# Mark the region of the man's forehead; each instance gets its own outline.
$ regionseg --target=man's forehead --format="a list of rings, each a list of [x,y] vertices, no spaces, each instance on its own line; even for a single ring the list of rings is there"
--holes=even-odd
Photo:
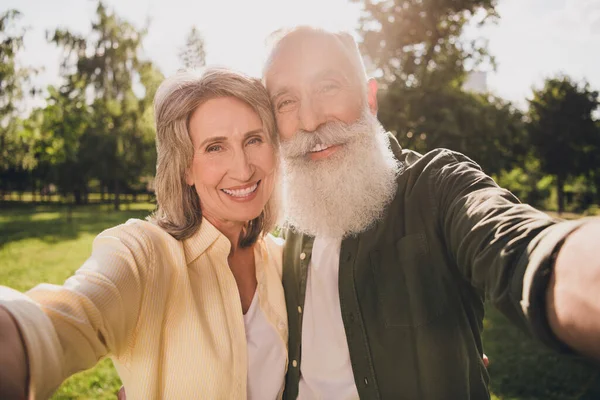
[[[318,37],[312,35],[307,37],[295,38],[279,45],[272,53],[265,71],[265,83],[270,91],[276,86],[291,86],[300,79],[307,80],[316,80],[330,76],[339,75],[346,78],[351,67],[350,62],[346,56],[340,43],[325,35]]]

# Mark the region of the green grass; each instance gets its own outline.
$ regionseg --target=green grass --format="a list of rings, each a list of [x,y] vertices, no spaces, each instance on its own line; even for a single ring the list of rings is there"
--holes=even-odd
[[[580,399],[585,400],[600,399],[600,385],[599,370],[581,361],[557,355],[532,340],[526,335],[509,324],[506,318],[494,309],[488,307],[484,324],[484,331],[483,340],[485,353],[489,356],[490,360],[489,372],[491,377],[491,389],[497,399],[510,400],[547,400]]]
[[[67,207],[58,205],[37,206],[29,204],[16,204],[0,210],[0,285],[6,285],[24,291],[41,282],[61,283],[77,269],[89,255],[93,238],[104,229],[124,222],[129,218],[144,218],[153,207],[151,203],[123,205],[124,211],[112,212],[112,205],[80,206],[69,212]],[[484,348],[490,359],[491,388],[494,400],[517,400],[600,399],[600,385],[599,370],[579,362],[560,357],[542,348],[510,325],[505,318],[493,309],[489,309],[485,321]],[[104,360],[93,369],[80,373],[67,380],[52,399],[114,399],[121,384],[110,360]]]

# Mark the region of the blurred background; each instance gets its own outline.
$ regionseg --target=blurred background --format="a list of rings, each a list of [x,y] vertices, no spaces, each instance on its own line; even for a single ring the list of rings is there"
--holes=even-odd
[[[523,201],[565,219],[600,213],[600,0],[315,0],[191,1],[177,0],[78,1],[2,0],[0,4],[0,283],[25,291],[40,282],[62,283],[90,254],[92,238],[104,229],[132,218],[144,218],[154,209],[153,180],[156,159],[154,137],[152,98],[162,79],[180,69],[222,64],[260,77],[268,34],[282,27],[307,24],[351,32],[359,42],[369,73],[378,79],[380,90],[380,120],[398,139],[402,146],[421,152],[442,146],[464,153]],[[600,399],[599,368],[551,354],[511,327],[503,317],[490,308],[485,323],[485,350],[490,358],[491,391],[496,399]],[[108,359],[96,368],[73,377],[60,388],[54,399],[114,399],[121,383]]]

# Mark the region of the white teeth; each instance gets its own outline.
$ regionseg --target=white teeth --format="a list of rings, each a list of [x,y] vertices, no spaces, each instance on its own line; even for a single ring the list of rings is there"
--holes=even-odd
[[[309,151],[312,152],[317,152],[325,150],[329,148],[331,146],[321,144],[317,144]]]
[[[258,183],[257,183],[252,186],[244,189],[238,189],[234,190],[226,189],[222,189],[225,193],[234,197],[243,197],[247,196],[252,193],[257,189],[258,185]]]

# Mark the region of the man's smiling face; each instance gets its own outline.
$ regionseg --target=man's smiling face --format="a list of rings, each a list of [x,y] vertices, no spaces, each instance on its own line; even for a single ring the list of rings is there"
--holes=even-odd
[[[364,231],[383,215],[384,208],[394,196],[399,165],[389,147],[389,140],[376,118],[376,82],[367,80],[355,42],[349,34],[335,34],[309,28],[299,28],[284,36],[272,52],[263,77],[274,107],[279,131],[284,171],[284,206],[287,222],[298,231],[314,236],[343,237]]]
[[[289,37],[276,48],[265,71],[265,82],[273,103],[279,131],[282,142],[290,139],[298,132],[303,131],[307,133],[315,132],[327,122],[340,122],[346,124],[352,124],[360,118],[366,106],[365,79],[361,80],[351,61],[351,56],[338,37],[317,32]],[[307,156],[314,160],[327,159],[345,145],[342,143],[320,143],[311,149]]]

